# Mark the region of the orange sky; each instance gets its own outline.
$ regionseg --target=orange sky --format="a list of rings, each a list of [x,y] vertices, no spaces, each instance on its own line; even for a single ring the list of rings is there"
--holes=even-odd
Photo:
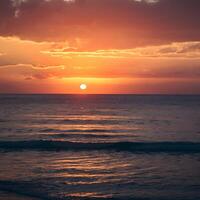
[[[0,5],[0,93],[134,93],[189,94],[200,93],[200,25],[199,18],[200,0],[194,0],[89,0],[20,0],[1,0]],[[88,85],[87,91],[80,91],[79,87],[82,82]]]

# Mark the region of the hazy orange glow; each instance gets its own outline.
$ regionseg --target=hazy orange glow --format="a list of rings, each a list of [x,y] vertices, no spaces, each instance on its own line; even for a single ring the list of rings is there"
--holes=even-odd
[[[4,8],[0,23],[0,93],[80,93],[80,84],[84,83],[91,86],[83,92],[91,93],[200,93],[200,37],[199,20],[195,18],[195,12],[197,16],[199,1],[194,0],[190,3],[184,0],[179,3],[186,5],[193,4],[192,11],[187,5],[188,11],[187,23],[183,27],[184,16],[177,5],[173,0],[161,1],[118,0],[118,2],[111,0],[109,4],[107,0],[66,1],[62,0],[40,1],[27,0],[23,1],[0,1],[0,7]],[[12,11],[6,10],[9,3],[13,9],[11,17],[7,15]],[[168,17],[169,6],[174,18]],[[1,25],[8,20],[7,26]],[[28,20],[33,21],[32,28]],[[183,17],[180,21],[176,15]],[[110,9],[114,10],[110,16]],[[58,13],[56,9],[61,9]],[[51,11],[51,16],[47,15]],[[161,18],[163,22],[157,20]],[[93,12],[96,8],[97,12]]]

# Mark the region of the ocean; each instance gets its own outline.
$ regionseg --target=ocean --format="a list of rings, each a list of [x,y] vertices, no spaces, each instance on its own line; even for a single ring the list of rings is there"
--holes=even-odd
[[[104,199],[115,200],[196,200],[200,199],[200,96],[196,95],[0,95],[0,200],[22,199],[61,200]]]

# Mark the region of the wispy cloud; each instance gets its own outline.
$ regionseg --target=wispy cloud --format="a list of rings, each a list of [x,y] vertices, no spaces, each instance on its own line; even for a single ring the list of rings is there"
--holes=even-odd
[[[161,0],[134,0],[132,1],[143,3],[141,2],[150,3],[157,3]]]
[[[73,57],[86,57],[105,58],[115,58],[122,59],[120,58],[149,57],[157,58],[166,57],[187,58],[200,58],[200,41],[195,41],[197,42],[179,42],[166,45],[150,46],[145,47],[141,48],[125,49],[113,49],[105,50],[89,51],[81,49],[75,48],[66,48],[56,49],[48,51],[42,51],[42,53],[51,55],[52,56],[58,56],[64,57],[62,56]]]

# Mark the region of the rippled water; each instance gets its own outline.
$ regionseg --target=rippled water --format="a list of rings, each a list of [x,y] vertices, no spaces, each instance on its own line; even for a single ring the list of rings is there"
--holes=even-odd
[[[111,199],[196,199],[200,199],[200,96],[123,95],[0,95],[0,191],[46,199],[74,199],[78,198]]]

